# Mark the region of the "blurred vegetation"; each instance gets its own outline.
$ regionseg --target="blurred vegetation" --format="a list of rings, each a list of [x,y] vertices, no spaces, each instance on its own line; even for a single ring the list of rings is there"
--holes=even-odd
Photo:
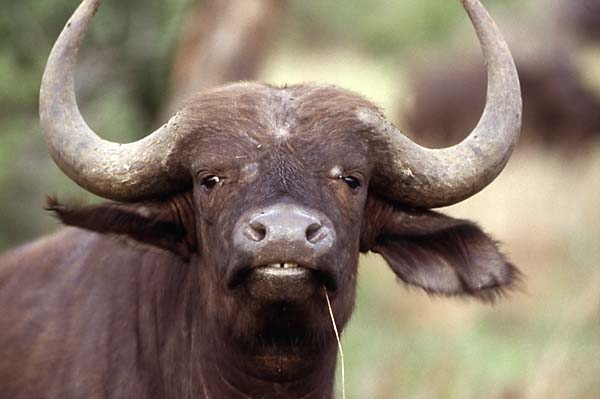
[[[47,231],[57,224],[42,211],[45,194],[71,195],[91,199],[90,195],[82,193],[58,171],[47,154],[38,129],[37,99],[43,68],[52,45],[69,17],[78,4],[79,0],[17,1],[0,0],[0,29],[0,188],[0,249],[11,246]],[[104,138],[125,142],[141,137],[156,124],[154,115],[158,114],[168,82],[169,60],[173,51],[179,22],[190,0],[129,0],[125,1],[106,1],[93,23],[79,60],[81,74],[77,80],[79,101],[90,126],[103,132]]]
[[[348,399],[509,398],[537,399],[594,398],[600,397],[600,245],[600,148],[589,146],[568,160],[531,149],[519,150],[497,182],[472,199],[448,210],[450,214],[478,221],[489,232],[505,243],[504,249],[527,276],[526,289],[493,308],[466,301],[433,299],[414,291],[401,289],[379,257],[370,256],[362,261],[356,314],[343,338],[346,360]],[[271,82],[328,81],[364,93],[388,110],[395,110],[394,102],[409,99],[402,67],[418,49],[444,48],[468,24],[457,0],[348,0],[342,1],[290,0],[280,39],[260,79]],[[0,245],[0,251],[59,227],[42,209],[46,193],[89,201],[97,200],[66,179],[49,159],[39,133],[37,118],[37,94],[44,64],[50,47],[79,0],[0,0]],[[78,99],[88,123],[108,139],[125,142],[133,140],[161,124],[158,118],[168,83],[170,64],[181,19],[192,0],[106,0],[92,26],[79,60]],[[600,83],[600,51],[582,56],[590,79]],[[485,0],[485,4],[517,15],[525,2]],[[471,35],[469,45],[477,47]]]
[[[329,46],[333,43],[343,43],[347,46],[355,46],[379,57],[400,56],[408,49],[428,43],[444,41],[460,19],[464,17],[464,12],[457,1],[413,0],[402,1],[384,0],[346,0],[342,2],[314,0],[304,0],[302,1],[291,1],[290,23],[294,26],[293,33],[296,40],[315,46]],[[506,7],[515,0],[486,0],[486,6],[493,7],[500,5]]]
[[[568,167],[560,154],[540,152],[537,148],[520,148],[497,182],[473,198],[444,211],[454,216],[476,220],[493,236],[503,241],[503,249],[526,275],[524,288],[492,307],[460,299],[432,298],[398,284],[381,258],[369,254],[361,263],[357,309],[343,339],[346,368],[348,398],[413,399],[457,398],[462,399],[592,399],[600,396],[600,271],[599,267],[600,253],[600,199],[600,146],[597,142],[588,152],[570,160]]]

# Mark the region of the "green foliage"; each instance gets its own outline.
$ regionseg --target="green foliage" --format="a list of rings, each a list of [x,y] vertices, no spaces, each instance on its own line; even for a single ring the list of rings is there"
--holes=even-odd
[[[52,45],[69,17],[79,4],[80,0],[26,0],[16,1],[0,0],[0,120],[0,250],[47,231],[56,226],[55,222],[42,211],[45,193],[60,194],[63,199],[70,194],[84,195],[58,171],[49,158],[39,133],[37,118],[37,99],[43,68]],[[79,60],[82,75],[77,79],[79,104],[90,124],[108,139],[125,142],[137,139],[154,126],[168,82],[171,55],[174,49],[180,20],[191,0],[141,0],[109,1],[104,2],[93,22]]]
[[[537,290],[535,296],[517,293],[493,307],[465,300],[429,297],[419,290],[406,290],[394,277],[382,260],[374,256],[362,258],[356,311],[342,338],[345,360],[347,398],[382,398],[391,399],[420,398],[479,399],[597,398],[600,387],[597,378],[600,368],[598,364],[600,323],[597,312],[591,311],[589,319],[573,320],[573,315],[589,305],[593,309],[599,305],[597,294],[590,296],[591,303],[582,302],[578,295],[594,292],[587,279],[576,284],[577,290],[563,284],[562,278],[575,271],[591,275],[598,282],[600,276],[593,265],[585,262],[572,264],[570,270],[560,270],[561,262],[551,262],[542,266],[556,272],[561,277],[529,275],[548,290],[547,295]],[[341,390],[338,371],[337,390],[339,399]],[[556,375],[568,376],[568,380],[563,380]]]
[[[377,55],[400,54],[408,48],[425,43],[437,42],[445,39],[460,20],[465,17],[459,1],[421,0],[396,1],[392,0],[346,0],[342,2],[314,0],[291,1],[292,10],[290,18],[298,37],[307,44],[318,45],[334,40],[349,42]],[[506,5],[507,1],[486,1],[486,5],[493,7],[496,2]]]

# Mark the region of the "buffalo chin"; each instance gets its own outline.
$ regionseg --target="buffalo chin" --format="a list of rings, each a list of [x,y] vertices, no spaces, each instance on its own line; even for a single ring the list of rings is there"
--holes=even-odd
[[[279,301],[261,304],[261,315],[255,330],[249,331],[242,335],[237,335],[234,341],[238,349],[247,361],[244,366],[251,375],[261,380],[281,383],[294,381],[306,375],[307,370],[316,370],[326,352],[335,359],[337,347],[330,344],[335,338],[330,327],[325,323],[328,319],[325,309],[320,309],[322,304],[315,304],[313,300],[306,303],[297,303]]]
[[[282,353],[268,353],[255,357],[253,367],[250,374],[259,379],[276,383],[281,383],[292,382],[306,375],[307,371],[315,368],[314,364],[321,358],[315,354],[308,356],[304,353],[300,354]]]

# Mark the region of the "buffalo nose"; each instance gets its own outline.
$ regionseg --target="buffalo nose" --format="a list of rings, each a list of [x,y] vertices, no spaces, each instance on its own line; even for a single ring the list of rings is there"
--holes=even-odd
[[[310,243],[315,244],[327,238],[327,229],[323,229],[321,222],[317,219],[309,215],[286,215],[279,220],[271,214],[267,215],[262,214],[252,219],[249,223],[245,233],[249,239],[258,242],[262,241],[267,238],[267,232],[271,238],[275,238],[279,237],[293,241],[305,239]]]
[[[328,218],[320,212],[295,205],[285,204],[278,204],[270,207],[248,212],[241,217],[234,231],[236,245],[241,249],[252,253],[266,259],[286,261],[286,260],[302,262],[308,258],[314,258],[326,252],[332,247],[334,240],[334,232],[332,224]]]

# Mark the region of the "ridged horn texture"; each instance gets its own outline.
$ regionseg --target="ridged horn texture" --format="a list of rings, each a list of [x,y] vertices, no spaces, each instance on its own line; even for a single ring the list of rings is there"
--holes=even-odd
[[[509,49],[494,22],[479,0],[461,0],[473,24],[482,47],[487,67],[488,84],[486,105],[481,118],[474,130],[460,144],[442,149],[430,149],[420,146],[409,139],[374,111],[359,110],[359,118],[372,127],[373,141],[378,144],[379,152],[373,184],[375,189],[386,197],[415,207],[432,208],[450,205],[461,201],[480,191],[495,179],[505,166],[519,137],[521,127],[522,101],[517,72]]]
[[[52,157],[62,171],[83,188],[104,198],[123,201],[133,201],[172,191],[181,186],[182,180],[190,179],[186,174],[186,170],[178,161],[174,149],[179,137],[177,129],[177,114],[165,125],[143,139],[129,144],[118,144],[101,139],[88,126],[81,115],[76,100],[74,86],[74,71],[78,52],[93,16],[102,2],[101,0],[84,0],[75,12],[56,41],[48,60],[42,80],[40,95],[40,117],[42,134]]]

